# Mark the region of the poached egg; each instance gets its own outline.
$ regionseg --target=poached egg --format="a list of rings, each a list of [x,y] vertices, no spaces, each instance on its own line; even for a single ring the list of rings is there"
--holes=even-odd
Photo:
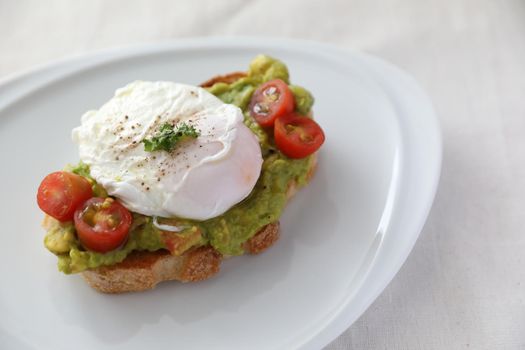
[[[248,196],[254,187],[260,174],[263,160],[259,143],[255,135],[244,125],[242,111],[234,105],[226,104],[204,89],[188,85],[170,82],[156,82],[136,81],[116,91],[114,97],[99,109],[87,112],[81,117],[81,125],[73,130],[72,136],[79,149],[80,160],[90,166],[91,175],[111,195],[117,198],[131,211],[150,216],[177,217],[199,220],[204,220],[219,216]],[[145,152],[143,140],[154,136],[165,122],[176,126],[185,123],[194,127],[200,133],[197,138],[183,141],[170,151]]]

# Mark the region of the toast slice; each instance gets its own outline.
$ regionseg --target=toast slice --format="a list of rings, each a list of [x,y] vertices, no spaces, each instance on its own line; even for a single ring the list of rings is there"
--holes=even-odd
[[[81,275],[90,286],[100,292],[107,293],[118,293],[142,291],[154,288],[157,284],[164,281],[175,280],[183,282],[191,282],[205,280],[219,273],[221,261],[226,257],[209,245],[191,249],[180,256],[171,255],[166,249],[153,252],[143,251],[133,252],[122,262],[109,266],[104,266],[82,272]],[[280,231],[280,226],[278,221],[263,227],[250,239],[244,245],[245,252],[252,254],[257,254],[261,253],[270,247],[279,239]],[[201,84],[200,87],[208,87],[220,82],[231,83],[245,76],[244,72],[235,72],[225,75],[217,76]],[[294,181],[288,184],[287,196],[289,200],[297,191],[297,185]],[[308,180],[312,178],[316,165],[316,159],[314,159],[308,172]]]
[[[180,256],[171,255],[166,249],[153,252],[143,251],[132,252],[123,262],[109,266],[105,266],[82,272],[83,279],[93,288],[103,293],[119,293],[137,291],[142,291],[154,288],[157,284],[163,281],[176,280],[183,282],[193,282],[207,279],[218,273],[223,256],[211,246],[205,246],[192,249]],[[279,238],[279,222],[267,225],[245,244],[247,252],[254,254],[260,253],[271,246]]]

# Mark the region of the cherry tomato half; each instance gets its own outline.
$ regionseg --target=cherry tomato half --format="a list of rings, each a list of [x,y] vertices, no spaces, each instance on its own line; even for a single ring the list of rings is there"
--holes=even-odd
[[[49,215],[62,222],[72,220],[75,210],[84,202],[93,196],[92,187],[90,183],[83,177],[69,172],[60,171],[49,174],[45,177],[38,188],[37,197],[37,202],[40,209]]]
[[[303,158],[317,151],[323,143],[325,139],[324,133],[320,126],[313,120],[307,117],[299,115],[295,113],[293,113],[277,118],[275,122],[274,133],[275,142],[280,151],[287,156],[291,158]]]
[[[272,127],[276,118],[280,116],[291,112],[294,110],[295,104],[294,96],[286,83],[279,79],[274,79],[263,84],[254,92],[249,106],[249,110],[252,117],[263,127]]]
[[[112,198],[100,198],[96,197],[88,200],[74,213],[74,222],[80,242],[86,248],[93,251],[104,253],[116,249],[126,241],[132,221],[132,215],[127,209],[118,202]]]

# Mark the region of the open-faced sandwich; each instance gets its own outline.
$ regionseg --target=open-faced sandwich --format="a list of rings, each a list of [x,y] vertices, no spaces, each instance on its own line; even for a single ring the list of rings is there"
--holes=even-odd
[[[298,188],[307,184],[315,168],[317,151],[324,141],[324,132],[312,118],[313,96],[302,87],[290,85],[288,71],[284,63],[262,54],[252,61],[247,72],[239,72],[213,78],[199,87],[170,82],[135,81],[117,90],[113,98],[97,110],[87,112],[81,119],[81,125],[73,130],[73,139],[79,148],[80,164],[47,175],[38,188],[37,203],[46,214],[43,225],[47,232],[44,241],[45,247],[58,257],[58,269],[66,274],[81,273],[90,286],[102,292],[115,293],[146,290],[165,280],[194,281],[204,280],[218,273],[222,259],[236,255],[261,253],[279,238],[279,219],[288,200]]]

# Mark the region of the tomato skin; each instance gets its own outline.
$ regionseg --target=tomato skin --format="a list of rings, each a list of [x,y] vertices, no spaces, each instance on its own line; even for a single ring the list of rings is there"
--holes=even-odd
[[[132,221],[132,214],[122,204],[111,198],[101,198],[95,197],[86,201],[74,214],[74,222],[78,237],[82,245],[86,248],[93,251],[103,253],[113,250],[121,246],[127,239]]]
[[[75,210],[84,202],[93,196],[92,185],[83,177],[69,172],[59,171],[47,175],[42,181],[38,189],[37,196],[37,203],[41,210],[59,221],[63,222],[72,220]]]
[[[318,124],[313,120],[307,117],[294,113],[277,118],[275,122],[274,133],[275,142],[280,151],[288,157],[297,159],[306,157],[318,150],[324,142],[325,138],[324,132]]]
[[[289,113],[293,111],[295,107],[295,100],[293,94],[286,83],[279,79],[274,79],[263,84],[255,91],[250,102],[249,107],[250,115],[263,127],[269,127],[273,126],[276,118]]]

